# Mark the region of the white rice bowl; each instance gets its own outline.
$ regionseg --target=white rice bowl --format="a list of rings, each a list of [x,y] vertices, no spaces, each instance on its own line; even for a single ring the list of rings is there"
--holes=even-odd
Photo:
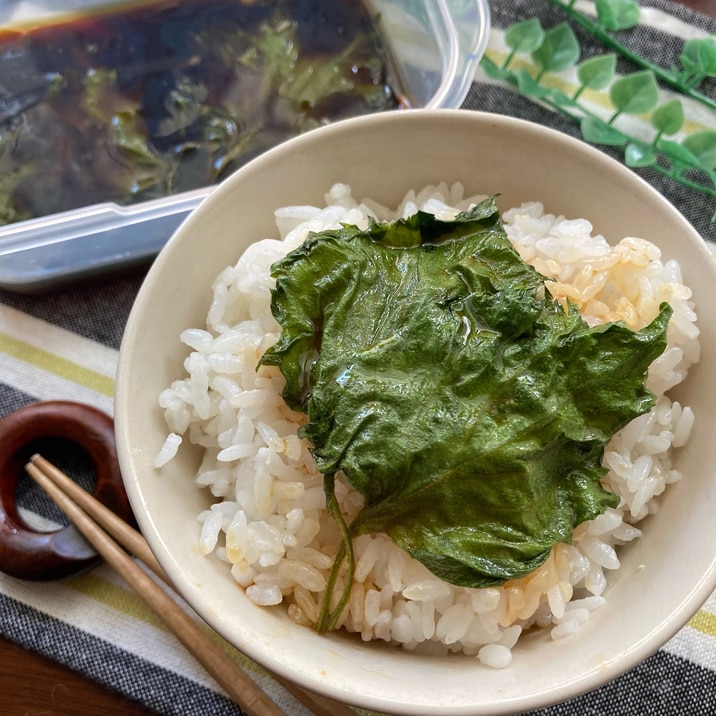
[[[338,626],[368,641],[375,639],[433,655],[462,652],[493,668],[505,668],[511,663],[511,650],[525,628],[547,628],[554,640],[573,634],[603,603],[609,573],[620,568],[618,547],[642,535],[637,523],[658,509],[658,496],[682,475],[672,466],[672,451],[686,444],[695,417],[691,408],[669,398],[668,391],[683,380],[699,356],[698,328],[690,289],[683,284],[677,260],[662,261],[660,249],[644,239],[627,237],[611,247],[587,220],[546,214],[541,203],[530,202],[504,212],[505,231],[524,260],[550,279],[549,290],[555,299],[574,302],[589,325],[620,321],[637,331],[654,320],[663,301],[673,308],[665,351],[650,367],[647,385],[657,398],[655,406],[616,434],[605,450],[606,486],[621,497],[619,506],[577,527],[572,544],[556,544],[548,561],[531,575],[499,587],[480,589],[456,587],[437,578],[383,534],[365,535],[354,540],[356,568],[350,599]],[[255,605],[287,608],[291,620],[310,629],[316,624],[327,578],[341,539],[332,517],[326,512],[323,479],[312,461],[309,443],[296,435],[306,416],[289,409],[281,396],[285,380],[276,366],[258,366],[259,359],[279,338],[281,328],[271,314],[271,265],[315,232],[351,223],[366,229],[369,219],[392,220],[423,210],[448,221],[486,197],[464,198],[462,184],[442,184],[408,192],[397,208],[389,209],[368,198],[355,199],[346,184],[335,184],[325,196],[325,206],[289,206],[276,210],[277,236],[256,242],[217,277],[205,326],[185,329],[180,338],[191,350],[184,364],[188,376],[176,380],[158,397],[171,434],[157,456],[156,467],[164,466],[176,453],[182,436],[205,451],[195,482],[218,499],[197,517],[202,524],[198,545],[202,554],[215,553]],[[335,493],[348,523],[362,507],[362,498],[340,474]]]
[[[704,242],[674,208],[629,170],[592,147],[560,133],[516,119],[471,111],[422,110],[374,115],[329,125],[268,151],[236,172],[189,217],[153,263],[129,317],[119,356],[115,403],[117,449],[124,482],[139,526],[173,584],[199,616],[231,644],[262,666],[308,689],[370,710],[415,716],[480,716],[521,713],[565,700],[606,683],[645,659],[682,628],[716,587],[716,443],[711,434],[716,415],[716,375],[711,368],[716,351],[713,293],[716,267]],[[620,508],[581,530],[569,552],[589,572],[581,576],[560,557],[536,612],[526,596],[511,591],[495,630],[495,594],[477,604],[487,626],[464,627],[466,616],[476,624],[472,595],[461,589],[431,603],[430,587],[446,587],[393,556],[402,578],[429,582],[412,592],[396,581],[387,589],[370,591],[389,557],[382,551],[370,566],[378,538],[364,539],[361,589],[369,593],[356,634],[344,628],[320,635],[303,622],[304,606],[287,585],[307,579],[304,589],[317,604],[323,556],[298,549],[299,540],[312,539],[309,521],[322,504],[315,486],[300,475],[311,459],[291,434],[295,415],[276,421],[278,377],[254,371],[232,356],[237,371],[226,376],[243,388],[242,396],[216,423],[209,450],[191,443],[191,411],[218,412],[206,397],[183,412],[178,401],[165,410],[156,398],[173,383],[195,373],[197,384],[186,395],[221,393],[202,384],[201,357],[233,340],[215,328],[260,319],[266,303],[249,310],[246,295],[238,301],[243,315],[229,315],[211,290],[212,281],[233,307],[241,286],[267,296],[268,285],[233,275],[236,261],[268,266],[273,259],[252,243],[271,236],[273,249],[284,251],[274,213],[280,207],[325,207],[325,194],[337,181],[351,185],[354,198],[372,197],[394,212],[407,191],[444,180],[463,184],[466,197],[452,194],[445,203],[455,206],[474,194],[495,194],[519,251],[545,274],[579,262],[605,266],[610,251],[602,240],[580,246],[576,258],[562,235],[540,240],[551,214],[590,220],[593,237],[602,236],[621,253],[609,276],[646,321],[652,294],[667,295],[680,318],[671,322],[670,349],[652,370],[653,389],[667,393],[654,413],[622,432],[607,456],[615,490],[623,497]],[[273,528],[262,535],[263,565],[235,568],[249,524],[263,521],[297,539],[278,546]],[[614,311],[629,317],[629,305],[593,298],[586,270],[557,278],[565,291],[579,289],[596,318]],[[270,457],[253,493],[244,488],[246,531],[238,515],[233,468]],[[622,271],[621,257],[646,264],[636,294]],[[691,302],[698,308],[701,357],[678,382],[696,357]],[[273,324],[250,331],[255,353],[273,330]],[[307,713],[286,691],[276,695],[289,713]],[[280,219],[285,234],[318,211]],[[278,582],[271,572],[289,555],[299,557]],[[275,694],[276,685],[248,663],[255,680]],[[674,259],[678,260],[692,298],[675,288],[681,281]],[[217,460],[218,434],[224,443],[230,461]],[[620,242],[627,236],[646,238],[662,251],[641,243]],[[160,449],[169,433],[164,411],[169,409],[175,435]],[[250,597],[270,601],[281,593],[282,603],[259,607]],[[306,502],[302,514],[284,508],[294,500]],[[263,416],[259,405],[268,394],[275,405]],[[509,211],[531,201],[543,202],[545,218],[536,206]],[[648,476],[645,483],[633,480],[633,466]],[[237,436],[239,407],[248,421]],[[219,462],[229,474],[205,474]],[[321,545],[329,543],[330,527],[317,535]],[[387,605],[403,600],[404,606],[387,615]],[[354,497],[344,494],[345,507],[355,509]],[[235,442],[250,454],[230,454]],[[287,521],[269,515],[283,508]],[[199,473],[212,485],[196,486]],[[180,344],[179,335],[183,334],[195,347]],[[299,569],[313,559],[315,571]],[[559,224],[581,232],[584,225]]]

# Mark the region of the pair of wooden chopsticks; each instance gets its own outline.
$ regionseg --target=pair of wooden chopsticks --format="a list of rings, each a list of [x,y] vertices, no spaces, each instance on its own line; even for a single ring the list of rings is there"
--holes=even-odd
[[[285,712],[233,661],[197,625],[148,574],[139,567],[119,545],[124,547],[171,587],[170,581],[157,561],[142,535],[99,502],[56,467],[39,455],[34,455],[26,466],[27,472],[44,490],[97,551],[125,580],[224,689],[235,702],[250,716],[285,716]],[[277,681],[317,716],[355,716],[355,712],[343,704],[307,691],[273,674]]]

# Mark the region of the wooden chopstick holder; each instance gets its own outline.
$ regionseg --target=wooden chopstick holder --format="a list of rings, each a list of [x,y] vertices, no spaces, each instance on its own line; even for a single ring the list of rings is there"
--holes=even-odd
[[[226,691],[250,716],[268,716],[286,714],[258,686],[254,681],[213,642],[197,626],[127,555],[111,538],[111,536],[138,558],[171,588],[171,582],[157,561],[143,536],[98,501],[51,463],[39,455],[34,455],[26,467],[28,474],[40,485],[107,562],[118,572]],[[277,675],[271,674],[283,687],[317,716],[355,716],[355,711],[346,705],[315,693],[309,692]]]

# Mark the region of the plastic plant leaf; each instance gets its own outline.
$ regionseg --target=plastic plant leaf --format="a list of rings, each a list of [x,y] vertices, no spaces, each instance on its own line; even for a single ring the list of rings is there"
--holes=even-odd
[[[683,147],[693,154],[696,158],[700,167],[706,171],[711,171],[716,170],[716,130],[704,130],[687,136],[681,143]]]
[[[582,109],[577,99],[578,95],[572,97],[554,88],[548,98],[553,104],[558,109],[567,115],[573,118],[573,114],[575,111],[579,113],[575,116],[581,116]]]
[[[616,56],[613,52],[600,56],[596,56],[585,61],[578,66],[577,71],[579,80],[582,86],[597,90],[602,89],[607,86],[614,76],[616,65]]]
[[[695,154],[678,142],[660,139],[655,145],[661,154],[675,167],[680,167],[685,169],[699,167],[699,161]]]
[[[485,55],[480,62],[482,68],[488,78],[494,80],[503,80],[508,78],[512,75],[512,71],[499,66],[496,64]]]
[[[625,162],[627,166],[634,167],[644,167],[654,165],[657,161],[657,156],[653,149],[641,146],[634,143],[627,144],[625,152]]]
[[[637,25],[640,19],[640,9],[636,0],[596,0],[595,5],[599,23],[609,30],[621,30],[628,29]]]
[[[683,106],[680,100],[674,99],[656,108],[652,114],[651,119],[652,126],[661,134],[672,135],[678,132],[682,127],[684,120]]]
[[[624,76],[614,82],[610,87],[609,96],[616,109],[618,114],[625,113],[634,115],[646,113],[655,108],[659,99],[659,93],[654,73],[650,69]]]
[[[588,115],[581,120],[580,127],[581,132],[585,140],[592,143],[614,146],[623,146],[627,143],[628,139],[625,135],[606,122],[594,116]]]
[[[517,52],[531,53],[538,49],[542,44],[545,38],[545,34],[538,18],[531,19],[517,23],[508,28],[504,36],[506,44],[512,51]]]
[[[714,67],[716,48],[716,37],[712,36],[690,40],[686,49],[680,57],[684,70],[673,65],[668,69],[650,60],[618,39],[614,30],[621,30],[638,25],[640,11],[638,0],[595,0],[595,5],[598,15],[596,19],[577,8],[576,0],[548,0],[553,4],[560,8],[567,16],[592,36],[636,66],[653,72],[658,80],[715,111],[716,109],[716,98],[695,89],[706,76],[716,76]]]
[[[675,98],[660,104],[659,81],[716,112],[716,100],[695,88],[706,78],[716,78],[716,35],[687,41],[680,56],[681,66],[672,63],[669,69],[651,62],[620,42],[613,31],[638,25],[640,10],[636,0],[595,0],[596,17],[577,8],[577,0],[549,0],[581,28],[615,52],[590,58],[577,65],[580,51],[578,40],[565,23],[544,32],[544,42],[530,54],[537,69],[537,74],[506,69],[515,49],[500,69],[483,56],[482,64],[486,75],[492,79],[503,80],[515,85],[523,96],[541,102],[580,126],[583,138],[590,143],[624,147],[624,161],[631,167],[645,167],[706,196],[716,197],[716,167],[712,158],[712,138],[708,133],[682,143],[664,140],[682,131],[685,119],[682,101]],[[657,133],[650,146],[644,139],[630,133],[627,125],[614,126],[615,121],[622,113],[646,116]],[[607,91],[614,106],[613,114],[606,121],[580,100],[580,95],[587,89]],[[579,86],[568,94],[549,83],[541,84],[545,72],[560,72],[574,65]],[[643,70],[615,78],[617,56],[624,58]],[[520,23],[510,41],[513,47],[525,46],[530,24]],[[688,170],[699,170],[708,176],[708,182],[693,178]]]
[[[540,47],[532,53],[532,58],[540,71],[538,77],[547,72],[559,72],[568,68],[578,60],[580,53],[580,46],[573,32],[567,23],[561,23],[545,33],[544,41]]]
[[[26,169],[0,174],[0,225],[29,218],[31,217],[15,207],[12,199],[15,188],[32,173],[32,169],[29,165]],[[0,150],[4,142],[8,137],[12,136],[9,131],[0,140]],[[2,159],[2,153],[0,152],[0,160]]]
[[[689,73],[696,75],[699,81],[705,77],[709,76],[713,77],[716,76],[716,37],[711,36],[706,38],[695,38],[687,41],[684,45],[680,59],[683,66]]]
[[[514,73],[519,91],[526,97],[540,98],[544,98],[552,95],[552,90],[541,85],[534,79],[529,74],[526,70],[521,69]]]

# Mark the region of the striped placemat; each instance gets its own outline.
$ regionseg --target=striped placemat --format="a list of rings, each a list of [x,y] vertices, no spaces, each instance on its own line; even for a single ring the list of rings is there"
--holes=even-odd
[[[210,714],[220,716],[241,712],[112,571],[103,565],[87,573],[52,583],[28,583],[0,574],[0,634],[76,670],[162,714]],[[105,278],[42,295],[22,295],[0,290],[0,416],[39,400],[71,400],[88,403],[112,415],[115,371],[119,346],[126,319],[143,276],[139,273]],[[612,715],[625,714],[680,716],[716,714],[716,598],[714,594],[687,625],[658,652],[630,672],[591,694],[538,712],[543,716]],[[629,35],[636,47],[660,54],[659,60],[677,51],[687,38],[716,34],[716,22],[662,0],[644,0],[641,25]],[[509,83],[489,80],[480,69],[464,106],[534,120],[579,137],[578,130],[571,122],[538,103],[520,96]],[[537,15],[546,29],[565,19],[547,0],[494,0],[492,4],[493,27],[488,55],[499,64],[508,50],[503,33],[511,24]],[[711,223],[715,202],[648,170],[637,170],[678,207],[708,241],[716,241],[716,224]],[[256,665],[225,644],[228,656],[238,660],[289,714],[306,714],[307,710]],[[685,133],[716,127],[716,117],[685,101]],[[38,509],[31,488],[20,486],[20,498],[29,519],[39,523],[54,518]],[[569,72],[549,80],[573,88],[575,79]],[[595,108],[605,107],[606,98],[594,92],[588,99]],[[597,48],[582,34],[578,35],[587,53]],[[592,4],[578,0],[577,6],[589,10]],[[619,159],[618,151],[604,149]],[[715,83],[706,86],[713,93]]]

